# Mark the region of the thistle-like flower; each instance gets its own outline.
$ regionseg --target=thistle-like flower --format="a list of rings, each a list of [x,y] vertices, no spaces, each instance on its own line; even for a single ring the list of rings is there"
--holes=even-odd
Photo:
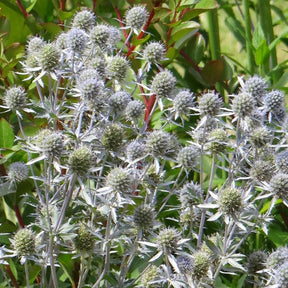
[[[116,92],[110,96],[109,101],[109,106],[112,112],[116,114],[116,115],[121,113],[124,111],[128,104],[131,100],[131,96],[128,92],[124,91],[118,91]]]
[[[122,146],[124,138],[124,130],[117,124],[111,124],[104,130],[101,141],[105,149],[106,149],[109,151],[113,151],[115,152],[119,150]]]
[[[165,97],[165,98],[169,97],[173,90],[177,82],[176,78],[173,75],[169,70],[165,70],[156,74],[152,81],[151,86],[151,93],[154,94],[159,97]]]
[[[78,28],[88,32],[92,29],[95,23],[95,15],[91,12],[87,10],[83,10],[76,13],[72,21],[72,27]]]
[[[182,90],[177,94],[173,100],[173,108],[175,112],[175,119],[177,119],[180,115],[180,117],[184,116],[188,116],[190,114],[191,108],[195,106],[194,99],[195,98],[193,95],[189,90]]]
[[[31,229],[27,228],[22,228],[24,229],[20,229],[15,235],[12,241],[13,245],[17,255],[20,257],[25,256],[32,256],[35,252],[35,236]]]
[[[220,211],[224,214],[230,216],[234,215],[240,212],[243,208],[243,203],[241,193],[237,188],[229,187],[221,191],[220,194],[218,201]]]
[[[277,268],[274,279],[275,283],[279,286],[276,287],[282,288],[286,288],[288,284],[288,261],[287,261],[282,264],[282,265]]]
[[[87,34],[82,30],[78,28],[73,28],[69,30],[66,35],[66,41],[67,41],[65,46],[71,49],[73,52],[78,53],[83,53],[83,52],[86,48],[89,40]],[[60,41],[56,42],[59,43],[59,42]]]
[[[144,112],[144,107],[143,103],[139,100],[133,100],[128,103],[126,108],[125,110],[125,114],[128,120],[133,121],[135,121],[143,116]]]
[[[106,69],[107,75],[108,77],[114,80],[122,81],[125,80],[126,77],[128,72],[129,67],[129,63],[124,57],[120,56],[115,56],[108,59],[107,70]]]
[[[211,92],[207,93],[206,93],[201,96],[198,101],[198,107],[200,114],[204,116],[211,117],[215,116],[219,113],[220,109],[222,106],[222,101],[218,94]]]
[[[270,131],[266,128],[262,126],[261,126],[251,130],[251,132],[249,134],[249,139],[252,144],[257,148],[260,148],[264,146],[270,142],[271,140],[271,136]]]
[[[27,105],[27,99],[25,91],[22,87],[12,87],[8,89],[5,92],[3,99],[4,105],[5,103],[5,108],[7,108],[13,110],[19,110],[23,108]]]
[[[276,111],[284,106],[284,95],[281,91],[277,90],[270,91],[272,92],[267,93],[264,99],[264,102],[266,107],[268,111],[272,112]]]
[[[106,185],[111,188],[113,192],[123,194],[131,194],[133,191],[133,179],[131,175],[128,170],[120,167],[116,167],[110,171],[106,178]]]
[[[159,62],[164,60],[165,58],[166,51],[164,45],[158,42],[150,42],[144,47],[143,52],[143,58],[147,61],[153,63],[159,63]]]
[[[269,182],[275,172],[275,167],[272,162],[261,160],[259,160],[254,162],[252,167],[251,168],[249,173],[251,178],[254,180],[261,181],[261,182],[264,181]]]
[[[136,34],[138,30],[141,30],[147,21],[148,19],[148,13],[145,7],[138,5],[140,6],[135,6],[128,10],[125,16],[126,27],[129,28],[130,28],[136,32]]]
[[[283,200],[287,200],[288,198],[288,174],[285,174],[281,172],[279,172],[272,177],[270,181],[271,192],[273,193],[279,198]]]
[[[266,267],[271,270],[275,270],[277,269],[283,264],[288,261],[288,248],[286,247],[280,247],[278,248],[268,256],[266,263]]]
[[[89,170],[92,166],[92,155],[91,151],[87,148],[83,146],[73,151],[68,160],[68,166],[72,173],[74,173],[79,176],[85,176],[88,172]]]
[[[56,45],[52,43],[47,43],[49,44],[44,45],[40,51],[39,56],[39,62],[41,67],[43,71],[48,72],[54,72],[59,66],[60,61],[61,53],[57,46]]]
[[[224,129],[223,129],[218,128],[211,131],[208,136],[208,142],[206,148],[209,151],[211,151],[211,153],[216,154],[224,152],[227,147],[228,143],[228,138],[226,133]]]
[[[77,230],[76,235],[73,242],[74,242],[75,249],[81,252],[91,252],[94,248],[96,241],[95,237],[83,223],[82,222]]]
[[[128,144],[126,148],[126,152],[127,160],[130,162],[136,161],[135,160],[143,157],[146,153],[146,149],[145,144],[140,142],[136,140]]]
[[[108,46],[108,42],[110,38],[110,31],[109,26],[102,24],[97,24],[90,32],[90,37],[92,44],[104,51],[105,50],[106,50]]]
[[[259,251],[261,250],[253,252],[249,255],[247,263],[247,268],[249,273],[253,274],[260,270],[262,270],[266,268],[266,263],[268,255],[263,251]]]
[[[193,261],[194,259],[193,267],[192,276],[197,279],[200,279],[206,275],[209,269],[211,261],[208,254],[200,250],[200,251],[195,252],[193,255]]]
[[[248,116],[252,115],[253,111],[254,111],[256,102],[255,101],[254,97],[249,93],[245,92],[242,92],[237,95],[235,95],[232,101],[232,109],[235,115],[240,118],[245,118],[243,117]]]
[[[288,174],[288,150],[284,150],[277,154],[276,157],[275,163],[278,170],[278,171],[283,173]]]
[[[180,271],[185,274],[191,275],[192,271],[193,273],[194,263],[194,259],[192,257],[184,255],[182,257],[182,255],[177,257],[177,265]]]
[[[18,183],[28,179],[29,175],[29,169],[25,163],[21,162],[18,161],[13,163],[9,166],[8,175],[8,179],[12,182]]]
[[[153,226],[154,220],[155,217],[153,208],[147,205],[141,205],[137,207],[136,207],[134,212],[133,219],[133,220],[135,224],[138,228],[146,230],[151,227]]]
[[[178,153],[177,158],[177,162],[178,162],[180,166],[182,166],[187,169],[191,168],[195,168],[193,167],[197,166],[198,162],[199,151],[193,146],[184,146]]]
[[[156,243],[158,244],[158,249],[164,253],[168,253],[169,254],[175,252],[178,246],[178,242],[181,240],[180,235],[180,233],[174,228],[163,228],[159,233],[156,239]]]

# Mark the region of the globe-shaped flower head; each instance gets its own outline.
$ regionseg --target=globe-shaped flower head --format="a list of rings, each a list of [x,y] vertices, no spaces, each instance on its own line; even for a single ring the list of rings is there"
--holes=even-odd
[[[68,160],[68,166],[72,173],[73,173],[79,176],[85,176],[88,172],[92,165],[92,154],[90,150],[88,148],[84,147],[79,147],[79,148],[73,151]]]
[[[24,229],[19,230],[15,235],[12,242],[15,250],[18,256],[31,256],[34,254],[35,250],[35,236],[31,229],[27,228],[22,228]]]
[[[156,74],[152,81],[151,86],[151,93],[154,94],[159,97],[169,97],[173,90],[177,82],[176,78],[173,75],[169,70],[165,70]]]
[[[7,108],[11,109],[12,110],[19,110],[25,107],[27,103],[27,99],[25,91],[22,87],[12,87],[7,90],[6,91],[4,95],[3,101]]]
[[[78,28],[88,32],[91,30],[95,23],[95,15],[91,12],[87,10],[84,10],[77,12],[74,17],[72,23],[72,27]]]
[[[29,177],[29,169],[25,163],[21,162],[15,162],[10,165],[7,175],[8,173],[8,176],[9,180],[17,183],[21,182],[25,180]]]
[[[232,101],[232,109],[236,116],[240,118],[244,118],[246,116],[250,116],[253,112],[255,108],[255,104],[256,104],[254,97],[249,93],[245,92],[242,92],[237,95],[235,95]]]
[[[217,94],[209,92],[204,94],[199,98],[198,103],[198,108],[201,115],[206,116],[212,117],[217,115],[222,105],[222,101]]]
[[[141,30],[147,21],[148,19],[148,13],[145,7],[138,5],[140,6],[135,6],[128,10],[125,17],[126,26],[134,30]]]
[[[59,67],[59,65],[61,53],[57,46],[53,43],[49,43],[45,45],[44,45],[40,51],[39,60],[41,68],[46,72],[52,72]]]
[[[143,58],[149,62],[154,63],[158,63],[166,58],[165,57],[166,52],[165,48],[162,43],[156,42],[152,42],[148,44],[147,44],[144,49],[143,52]]]
[[[234,215],[241,211],[243,207],[243,204],[241,195],[240,191],[237,188],[229,187],[221,191],[218,201],[219,208],[223,214],[230,216]]]
[[[66,47],[70,48],[73,52],[78,53],[83,53],[88,43],[88,37],[84,31],[78,28],[72,28],[67,32],[66,39]]]

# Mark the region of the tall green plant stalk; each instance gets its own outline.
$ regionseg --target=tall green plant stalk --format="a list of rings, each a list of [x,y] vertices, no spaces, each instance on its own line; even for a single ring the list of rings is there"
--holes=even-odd
[[[245,30],[246,46],[248,65],[248,69],[250,74],[254,74],[255,66],[253,54],[252,43],[252,28],[250,15],[249,6],[249,0],[243,0],[244,15],[245,25]]]
[[[220,59],[221,55],[220,41],[219,30],[218,11],[217,8],[207,12],[208,29],[209,41],[211,56],[212,60],[215,60]],[[216,83],[216,88],[218,92],[219,92],[221,96],[224,96],[224,90],[222,86],[218,83]]]
[[[260,20],[260,23],[264,33],[267,40],[267,45],[271,44],[271,43],[274,39],[273,23],[272,20],[271,9],[270,0],[258,0],[258,8]],[[270,52],[270,56],[264,64],[263,68],[265,73],[269,73],[277,64],[277,57],[275,48],[273,48]]]

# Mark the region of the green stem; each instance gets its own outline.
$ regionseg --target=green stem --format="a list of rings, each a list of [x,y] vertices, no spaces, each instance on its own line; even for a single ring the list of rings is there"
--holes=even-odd
[[[24,264],[25,273],[26,283],[26,287],[29,288],[30,287],[29,278],[29,273],[28,264],[26,260]]]
[[[264,33],[267,40],[267,45],[271,44],[271,43],[274,39],[273,24],[272,20],[271,11],[270,0],[258,0],[258,8],[260,19],[260,23]],[[273,48],[270,53],[270,58],[264,64],[264,70],[265,74],[270,72],[276,65],[277,67],[277,57],[275,48]]]
[[[208,27],[209,42],[211,55],[212,60],[216,60],[221,58],[220,40],[219,33],[219,25],[218,18],[217,9],[213,9],[213,10],[208,11],[207,15]],[[222,97],[224,97],[224,90],[220,83],[216,83],[216,88]]]
[[[246,48],[248,60],[248,67],[249,73],[253,75],[254,73],[254,62],[252,46],[252,36],[251,32],[252,30],[250,14],[249,9],[249,0],[243,0],[244,15],[245,25],[245,32],[246,44]]]

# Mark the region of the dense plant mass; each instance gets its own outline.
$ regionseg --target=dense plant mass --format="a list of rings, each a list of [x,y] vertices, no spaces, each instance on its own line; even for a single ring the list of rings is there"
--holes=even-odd
[[[24,51],[8,56],[6,70],[0,70],[2,83],[0,128],[1,170],[0,194],[1,198],[0,221],[0,287],[176,287],[220,287],[288,287],[287,213],[288,201],[288,116],[285,105],[286,61],[277,65],[274,52],[284,33],[267,43],[265,26],[260,26],[252,29],[249,11],[257,12],[258,7],[254,1],[210,1],[195,1],[141,1],[129,5],[124,1],[118,7],[116,2],[85,5],[73,10],[66,1],[61,1],[58,23],[51,24],[64,29],[53,35],[36,33],[27,39]],[[247,68],[228,55],[218,55],[217,40],[218,32],[212,29],[217,23],[217,7],[237,22],[234,4],[244,11],[244,33],[246,42],[241,42],[247,53]],[[22,6],[21,1],[16,1],[25,18],[40,16],[38,1],[30,1],[31,7]],[[206,50],[201,15],[208,15],[208,45]],[[269,1],[264,0],[262,9],[271,13]],[[119,19],[114,21],[104,13],[110,13]],[[3,4],[4,11],[10,11],[10,5]]]

